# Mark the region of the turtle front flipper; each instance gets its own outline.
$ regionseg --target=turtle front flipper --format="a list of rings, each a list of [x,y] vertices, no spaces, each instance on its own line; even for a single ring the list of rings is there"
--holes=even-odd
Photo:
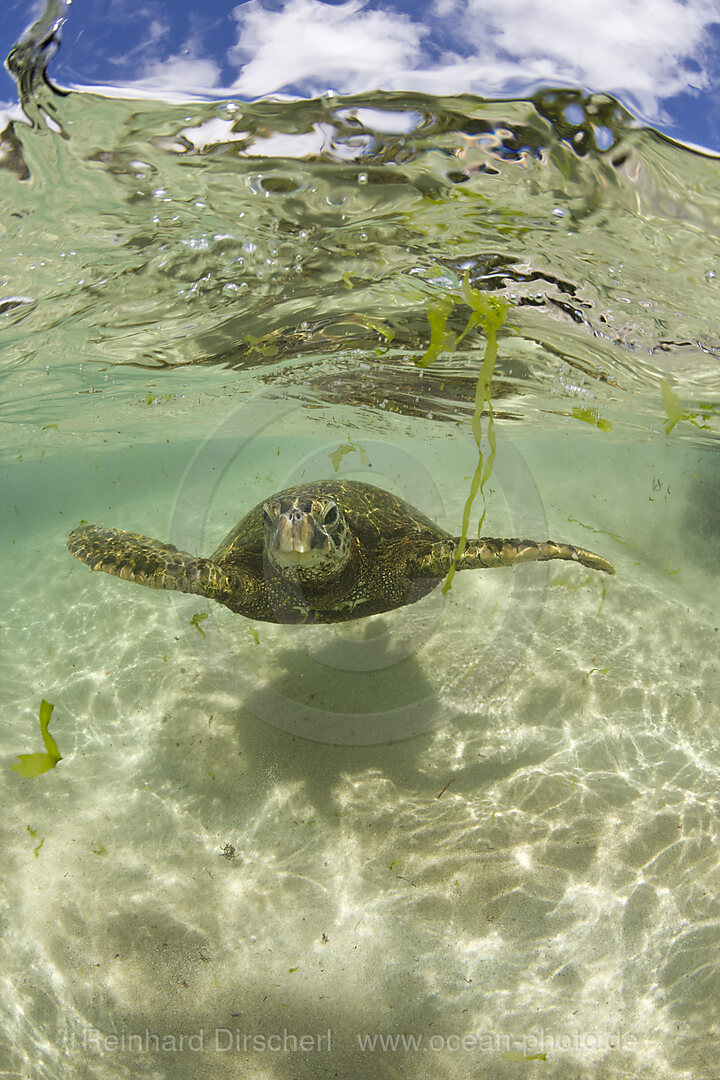
[[[197,594],[225,603],[233,591],[227,576],[223,570],[209,559],[199,558],[178,550],[174,545],[122,530],[84,524],[72,532],[67,539],[67,545],[72,555],[96,571],[100,571],[153,588]]]
[[[524,562],[559,560],[573,561],[586,567],[613,575],[616,571],[612,563],[601,556],[587,550],[549,540],[542,542],[513,538],[507,539],[484,537],[476,540],[468,540],[457,562],[457,570],[481,569],[515,565]],[[448,573],[455,560],[460,543],[459,538],[436,542],[422,560],[420,566],[420,575],[441,577]]]

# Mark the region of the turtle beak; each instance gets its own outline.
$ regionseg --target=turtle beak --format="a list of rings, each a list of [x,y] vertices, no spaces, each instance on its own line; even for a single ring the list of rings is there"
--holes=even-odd
[[[274,556],[277,562],[289,566],[306,566],[318,561],[331,552],[331,546],[327,535],[318,528],[313,518],[293,507],[291,510],[281,516],[277,524],[272,544]]]

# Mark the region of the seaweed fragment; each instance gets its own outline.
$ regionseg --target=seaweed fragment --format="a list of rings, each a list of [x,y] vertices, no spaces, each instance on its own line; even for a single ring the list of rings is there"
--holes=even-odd
[[[591,570],[584,578],[579,581],[571,580],[561,577],[554,578],[549,582],[550,588],[564,587],[574,591],[588,587],[596,578],[595,572]]]
[[[583,408],[579,406],[575,406],[572,410],[572,415],[574,419],[578,419],[598,428],[606,433],[612,430],[612,425],[610,421],[600,416],[596,408]]]
[[[500,1058],[505,1061],[514,1062],[547,1061],[547,1054],[543,1053],[529,1054],[525,1054],[519,1051],[508,1051],[500,1054]]]
[[[11,768],[24,778],[35,777],[55,767],[62,758],[54,739],[50,734],[48,728],[54,706],[43,699],[39,711],[39,720],[42,739],[46,752],[40,752],[18,755],[18,761],[14,763]],[[37,848],[38,852],[44,841]]]
[[[33,849],[33,853],[34,857],[39,858],[39,853],[44,844],[46,838],[42,837],[37,845]],[[36,839],[38,834],[36,830],[27,825],[27,830],[32,838]]]
[[[670,387],[666,379],[660,378],[660,386],[663,405],[667,418],[664,424],[666,434],[669,434],[680,421],[687,421],[702,429],[710,429],[710,425],[699,422],[699,414],[695,412],[682,412],[679,397]]]
[[[610,531],[599,529],[582,522],[571,514],[567,516],[569,522],[575,523],[597,535],[605,535],[616,541],[616,542],[625,546],[632,550],[635,550],[633,545],[628,542],[616,533]]]
[[[486,513],[484,487],[492,472],[496,451],[496,437],[494,427],[494,414],[491,400],[492,384],[498,352],[497,333],[506,321],[510,306],[505,299],[483,293],[469,284],[469,272],[465,273],[459,293],[449,293],[436,302],[428,305],[427,315],[431,333],[427,352],[414,363],[423,369],[435,362],[443,351],[454,351],[467,334],[478,326],[483,330],[487,339],[474,397],[474,412],[470,426],[478,451],[478,462],[473,474],[463,513],[460,538],[454,560],[442,589],[443,595],[450,590],[459,560],[466,546],[472,507],[478,492],[484,502],[478,525],[478,536]],[[446,330],[447,319],[456,303],[465,303],[470,309],[470,315],[463,331],[458,336]],[[483,432],[483,417],[486,407],[488,415],[486,439],[489,450],[486,456],[482,448]]]
[[[335,471],[337,473],[342,459],[345,455],[354,452],[359,452],[363,466],[368,466],[368,456],[364,448],[358,443],[353,443],[349,437],[346,444],[341,444],[332,452],[328,455],[333,465]]]
[[[199,624],[203,621],[210,617],[208,612],[200,612],[194,613],[189,622],[190,625],[194,626],[197,631],[205,638],[205,632]]]
[[[455,334],[445,329],[448,318],[453,309],[455,301],[450,294],[433,303],[427,304],[426,313],[431,332],[428,348],[423,357],[415,361],[416,365],[422,368],[428,367],[438,359],[442,352],[454,351],[458,340]]]

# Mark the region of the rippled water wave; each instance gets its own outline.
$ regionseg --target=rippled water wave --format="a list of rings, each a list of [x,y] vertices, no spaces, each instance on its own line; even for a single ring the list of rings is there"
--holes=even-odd
[[[217,398],[256,386],[280,388],[314,404],[343,402],[452,422],[467,415],[482,341],[479,331],[427,373],[415,367],[429,340],[427,309],[463,281],[510,299],[513,314],[501,344],[494,394],[505,417],[562,428],[580,403],[629,431],[656,432],[664,419],[659,380],[665,377],[707,434],[686,423],[676,437],[712,440],[718,431],[718,162],[640,127],[613,99],[570,91],[545,91],[524,102],[386,94],[307,101],[167,104],[55,91],[35,74],[25,95],[29,123],[13,122],[6,128],[2,206],[6,256],[0,297],[5,365],[6,447],[16,445],[19,423],[58,422],[58,441],[72,424],[74,437],[85,429],[86,394],[93,394],[94,424],[111,427],[110,413],[141,431],[144,388],[171,396],[176,422],[205,424]],[[458,303],[447,328],[461,330],[468,314]]]

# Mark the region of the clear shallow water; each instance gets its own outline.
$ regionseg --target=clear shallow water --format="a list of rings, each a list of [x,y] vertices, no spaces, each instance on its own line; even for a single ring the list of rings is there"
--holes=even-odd
[[[124,1077],[515,1075],[514,1053],[548,1055],[520,1066],[557,1078],[712,1076],[718,983],[718,732],[717,163],[634,126],[613,102],[569,98],[499,103],[390,95],[291,103],[168,105],[37,89],[6,140],[2,219],[3,469],[1,667],[4,704],[3,1065],[10,1075]],[[499,445],[484,532],[553,537],[595,548],[618,565],[611,581],[559,563],[458,577],[449,596],[345,628],[255,626],[198,598],[150,592],[89,572],[65,552],[65,534],[82,519],[124,526],[207,553],[251,504],[289,483],[334,473],[331,454],[344,444],[339,475],[375,479],[456,530],[476,456],[469,416],[484,339],[472,336],[425,373],[413,363],[428,347],[427,305],[457,288],[466,271],[473,284],[512,299],[511,329],[502,332],[494,392]],[[55,704],[52,728],[64,760],[32,781],[9,771],[16,754],[40,748],[37,712],[42,696]],[[661,377],[692,416],[666,432]],[[427,1049],[361,1049],[360,1038],[417,1037]],[[316,1039],[308,1050],[242,1041],[286,1033]],[[584,128],[563,118],[567,104],[584,107]],[[468,310],[457,307],[449,322],[462,330]],[[207,610],[203,637],[189,620]]]

